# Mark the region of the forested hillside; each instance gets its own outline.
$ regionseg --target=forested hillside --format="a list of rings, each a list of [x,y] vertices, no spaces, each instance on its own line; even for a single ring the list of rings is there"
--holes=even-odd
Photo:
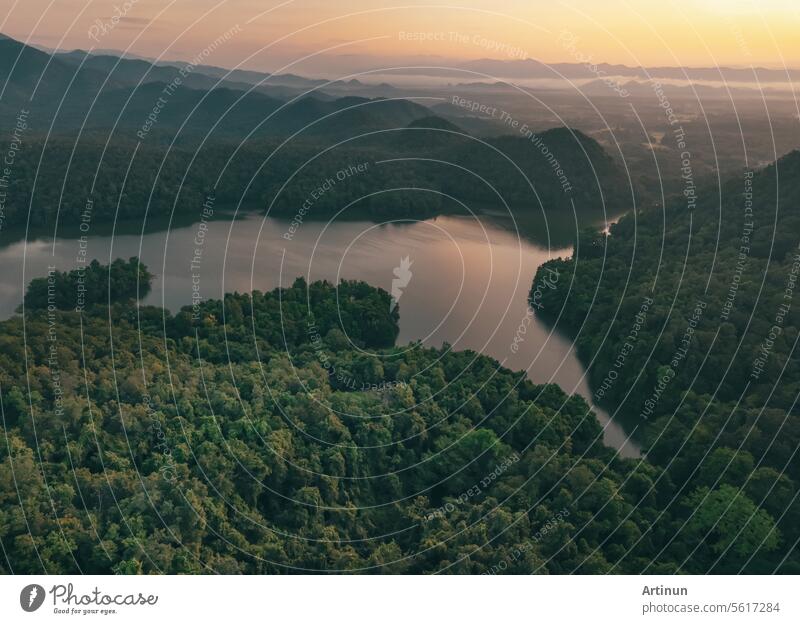
[[[666,211],[642,211],[625,217],[605,236],[588,232],[581,236],[574,258],[554,260],[540,267],[530,298],[536,311],[575,336],[581,358],[589,364],[596,400],[612,408],[647,449],[647,459],[663,469],[684,494],[694,491],[701,501],[715,500],[720,512],[741,508],[743,499],[774,518],[784,537],[785,570],[800,571],[797,546],[800,535],[799,479],[800,413],[796,402],[800,388],[800,359],[797,352],[800,296],[796,289],[800,265],[800,153],[795,152],[761,171],[744,173],[724,186],[721,197],[712,193],[702,195],[695,209],[688,209],[685,200],[673,203]],[[536,288],[551,270],[563,277],[556,288]],[[670,543],[684,542],[692,534],[688,526],[676,532]],[[709,524],[708,537],[712,540],[725,522]]]
[[[166,220],[176,213],[196,218],[210,196],[216,208],[255,210],[285,218],[326,219],[343,210],[341,217],[422,219],[444,213],[475,211],[484,206],[538,215],[546,211],[590,211],[599,220],[607,209],[617,214],[630,204],[633,191],[623,170],[596,140],[565,126],[537,132],[515,119],[503,136],[479,138],[442,119],[417,102],[401,98],[331,97],[317,91],[280,98],[242,83],[219,82],[190,65],[191,71],[131,60],[75,53],[51,55],[0,35],[0,122],[12,130],[6,173],[1,177],[3,229],[50,228],[72,229],[125,219]]]
[[[438,127],[437,120],[369,133],[357,126],[364,135],[336,146],[303,134],[289,143],[265,140],[242,143],[214,140],[200,147],[192,142],[170,146],[121,137],[106,145],[107,137],[90,133],[78,139],[63,137],[26,140],[16,159],[4,202],[5,227],[44,226],[76,229],[83,218],[92,225],[119,219],[164,218],[173,213],[197,217],[210,196],[218,208],[268,211],[273,216],[295,217],[301,209],[304,219],[328,218],[342,210],[341,218],[426,218],[437,214],[480,209],[481,203],[534,214],[550,211],[592,210],[601,218],[604,208],[625,206],[630,202],[630,191],[619,167],[594,140],[566,128],[549,130],[536,137],[548,149],[546,156],[521,135],[484,140],[473,138],[457,129]]]
[[[757,572],[782,539],[770,516],[744,496],[716,539],[701,539],[709,517],[693,521],[681,543],[661,550],[697,504],[714,514],[729,492],[708,504],[696,502],[699,490],[683,496],[667,475],[645,461],[624,460],[600,443],[601,429],[582,398],[566,396],[557,386],[538,386],[475,352],[392,347],[397,331],[397,307],[390,313],[390,295],[360,282],[294,284],[291,288],[206,302],[173,316],[161,309],[132,306],[112,275],[110,286],[120,297],[86,306],[84,313],[32,307],[2,325],[2,410],[7,443],[0,447],[0,569],[19,573],[280,572],[349,570],[367,572],[569,573],[706,571],[717,557],[719,570],[739,570],[753,553],[764,553],[746,568]],[[684,555],[697,546],[705,555],[684,562]],[[743,522],[748,530],[728,548]],[[117,269],[117,276],[127,282],[131,272]]]
[[[75,312],[55,313],[57,357],[50,360],[48,312],[30,310],[27,323],[33,406],[28,406],[21,388],[25,375],[21,316],[3,324],[4,417],[10,444],[2,449],[3,547],[15,571],[222,572],[355,569],[389,565],[387,571],[440,569],[457,562],[494,533],[499,541],[455,569],[482,571],[504,559],[571,500],[554,465],[545,461],[567,440],[563,466],[579,460],[597,432],[595,424],[583,418],[585,405],[574,398],[553,418],[566,399],[556,388],[513,387],[520,379],[484,358],[422,350],[375,359],[352,351],[346,335],[363,347],[391,346],[396,332],[387,295],[362,284],[341,284],[339,294],[346,303],[339,324],[333,287],[298,283],[287,291],[227,298],[224,309],[215,301],[167,320],[167,337],[159,331],[163,310],[113,308],[113,332],[108,332],[105,307],[98,305],[79,322]],[[512,466],[485,495],[445,517],[425,518],[512,458]],[[527,568],[546,563],[538,546],[515,565]],[[547,474],[525,486],[524,470],[547,463]],[[581,472],[586,479],[603,464],[587,461]],[[571,517],[588,519],[592,504],[588,499],[584,511],[573,509]],[[525,507],[538,497],[544,487],[534,515],[528,519]],[[573,551],[560,565],[579,565],[580,557]],[[497,399],[512,392],[487,421]],[[83,397],[85,368],[91,405]],[[492,378],[482,390],[475,380]],[[524,451],[535,436],[537,445]]]

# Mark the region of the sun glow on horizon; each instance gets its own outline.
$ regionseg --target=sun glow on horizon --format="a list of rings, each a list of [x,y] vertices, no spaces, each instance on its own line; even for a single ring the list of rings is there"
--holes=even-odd
[[[383,1],[353,0],[346,8],[318,0],[277,2],[270,8],[250,0],[176,0],[170,3],[153,0],[120,0],[116,3],[95,1],[83,6],[34,0],[16,5],[0,25],[0,32],[50,48],[127,50],[136,55],[169,59],[189,58],[236,24],[241,29],[235,38],[215,51],[212,64],[274,71],[287,65],[311,73],[320,59],[338,54],[340,60],[400,64],[435,58],[445,63],[484,58],[511,60],[531,58],[549,63],[575,62],[577,44],[582,59],[632,66],[737,66],[800,67],[800,39],[796,35],[800,21],[800,9],[795,2],[784,0],[756,3],[751,0],[696,0],[664,2],[649,0],[568,1],[554,2],[509,0],[501,4],[472,0],[452,6],[410,0],[400,7]],[[570,50],[563,45],[565,31],[575,43]]]

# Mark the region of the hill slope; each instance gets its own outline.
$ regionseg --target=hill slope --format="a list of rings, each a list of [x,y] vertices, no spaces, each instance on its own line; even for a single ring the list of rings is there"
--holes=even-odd
[[[795,292],[800,266],[800,152],[793,153],[765,169],[727,182],[720,200],[712,194],[702,195],[694,211],[681,201],[664,212],[650,211],[624,217],[607,237],[588,232],[581,238],[575,258],[555,260],[542,266],[530,293],[536,310],[575,336],[580,356],[590,365],[596,399],[618,409],[622,419],[649,448],[648,459],[666,468],[671,478],[685,489],[731,487],[746,494],[777,519],[790,544],[800,538],[800,508],[797,495],[800,478],[800,413],[796,403],[800,387],[800,357],[796,349],[800,328],[800,293]],[[557,288],[541,288],[547,275],[561,275]],[[793,570],[799,569],[796,550],[791,558]],[[711,562],[717,557],[710,551],[703,553]]]

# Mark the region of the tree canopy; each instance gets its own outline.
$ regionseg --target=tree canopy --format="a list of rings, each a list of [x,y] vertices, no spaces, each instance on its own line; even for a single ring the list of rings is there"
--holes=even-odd
[[[582,231],[573,257],[554,260],[540,267],[530,296],[536,312],[574,336],[580,357],[589,365],[595,400],[609,407],[646,447],[647,457],[690,497],[669,505],[668,514],[688,515],[687,521],[678,523],[669,548],[685,542],[707,556],[694,558],[717,570],[736,570],[740,562],[755,571],[800,571],[796,545],[800,536],[800,505],[798,499],[800,420],[796,403],[800,386],[800,361],[796,347],[800,326],[800,293],[795,292],[800,266],[800,220],[795,209],[800,201],[800,151],[760,171],[746,173],[722,186],[721,194],[703,194],[692,210],[682,198],[663,211],[647,210],[624,216],[606,235]],[[552,272],[562,276],[555,288],[534,288]],[[779,539],[787,548],[774,548]]]

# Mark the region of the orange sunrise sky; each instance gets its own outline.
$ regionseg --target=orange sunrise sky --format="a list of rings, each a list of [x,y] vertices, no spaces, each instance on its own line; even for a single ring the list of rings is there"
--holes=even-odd
[[[0,23],[0,32],[21,40],[51,48],[118,49],[144,56],[168,59],[188,59],[231,28],[236,28],[236,36],[215,50],[209,64],[273,71],[281,69],[312,74],[319,56],[298,63],[299,58],[313,54],[350,55],[399,64],[436,57],[447,62],[486,58],[506,59],[533,58],[547,62],[575,62],[558,38],[566,31],[575,36],[580,53],[594,61],[631,65],[800,67],[800,3],[795,0],[662,0],[572,0],[565,2],[546,0],[465,1],[449,4],[407,1],[354,0],[343,2],[312,0],[5,0],[10,7]]]

